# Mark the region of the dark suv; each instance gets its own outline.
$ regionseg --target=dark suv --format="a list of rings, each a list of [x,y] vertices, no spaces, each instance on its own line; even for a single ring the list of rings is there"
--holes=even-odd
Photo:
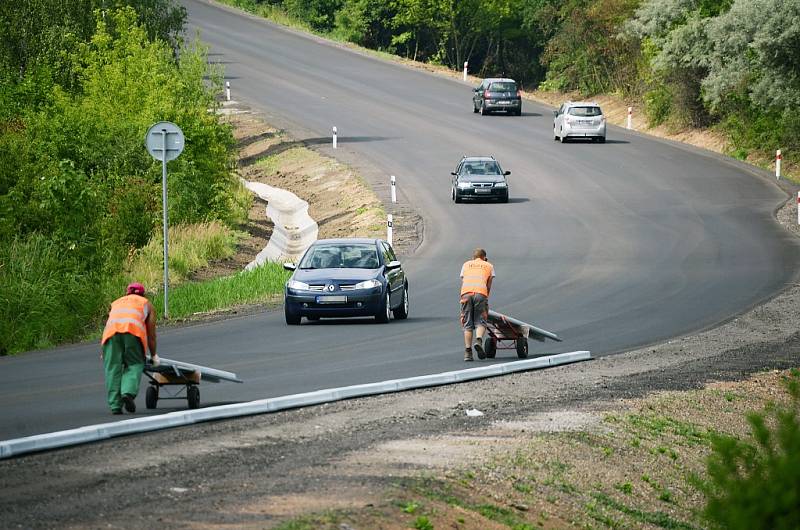
[[[497,199],[501,202],[508,202],[509,198],[508,184],[506,178],[511,172],[502,170],[499,164],[493,157],[479,156],[468,157],[464,156],[460,161],[455,171],[451,172],[451,197],[454,202],[459,203],[464,199]]]
[[[503,78],[487,78],[482,81],[481,85],[474,89],[473,102],[473,112],[485,115],[495,111],[504,111],[511,115],[521,116],[522,110],[521,95],[516,83],[513,79]]]

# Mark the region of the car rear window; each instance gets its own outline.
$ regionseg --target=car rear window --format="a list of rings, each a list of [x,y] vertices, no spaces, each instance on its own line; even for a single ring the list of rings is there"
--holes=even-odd
[[[517,88],[515,83],[507,82],[495,82],[490,85],[490,91],[497,92],[516,92]]]
[[[357,268],[374,269],[380,267],[376,246],[368,244],[347,244],[343,245],[321,245],[311,248],[304,257],[300,265],[300,269],[350,268]]]
[[[594,116],[598,116],[602,115],[601,107],[593,106],[579,106],[577,107],[571,107],[568,112],[569,115],[576,116],[589,117]]]

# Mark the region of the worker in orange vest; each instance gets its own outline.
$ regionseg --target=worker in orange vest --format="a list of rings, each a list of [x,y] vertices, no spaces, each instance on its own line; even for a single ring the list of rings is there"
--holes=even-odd
[[[131,283],[127,288],[127,294],[113,302],[101,341],[102,349],[100,357],[104,363],[108,403],[112,414],[122,414],[122,406],[130,413],[136,412],[135,402],[145,362],[145,352],[149,349],[153,364],[158,364],[158,357],[156,353],[156,315],[153,306],[145,296],[144,286],[139,283]]]
[[[464,361],[473,361],[473,331],[475,330],[476,340],[474,348],[481,358],[484,350],[482,342],[486,327],[486,320],[488,316],[488,299],[495,273],[493,265],[487,261],[486,252],[481,248],[476,248],[473,253],[473,259],[464,263],[461,270],[462,285],[461,290],[461,322],[464,332],[465,352]]]

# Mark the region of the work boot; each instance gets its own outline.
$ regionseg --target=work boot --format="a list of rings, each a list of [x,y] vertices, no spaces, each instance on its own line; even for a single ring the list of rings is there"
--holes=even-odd
[[[133,396],[129,394],[123,394],[122,399],[125,410],[130,413],[135,413],[136,409],[135,401]]]
[[[479,359],[484,359],[485,357],[481,339],[479,339],[475,342],[474,347],[474,349]]]
[[[470,348],[465,348],[464,362],[468,362],[473,361],[472,349]]]

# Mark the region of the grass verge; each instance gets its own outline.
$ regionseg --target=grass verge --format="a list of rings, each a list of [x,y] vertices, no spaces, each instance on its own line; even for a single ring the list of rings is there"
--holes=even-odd
[[[169,312],[170,320],[187,318],[202,313],[206,313],[242,305],[266,302],[282,293],[284,284],[290,273],[284,270],[281,264],[268,263],[260,267],[233,275],[200,282],[189,282],[177,286],[169,291]],[[163,309],[163,292],[158,292],[152,297],[152,302],[157,311]]]

